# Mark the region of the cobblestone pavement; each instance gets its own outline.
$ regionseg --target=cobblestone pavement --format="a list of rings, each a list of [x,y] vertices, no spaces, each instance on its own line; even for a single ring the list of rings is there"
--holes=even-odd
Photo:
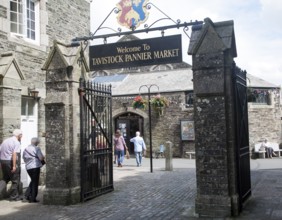
[[[150,172],[150,159],[145,159],[142,167],[137,167],[133,158],[126,161],[125,167],[120,168],[114,167],[114,191],[96,198],[87,202],[69,206],[48,206],[41,203],[37,204],[32,204],[19,201],[18,202],[0,201],[0,219],[10,220],[14,219],[27,220],[70,220],[109,219],[113,220],[130,219],[192,219],[199,219],[195,213],[194,206],[196,191],[195,160],[183,159],[173,159],[174,172],[165,171],[165,159],[153,159],[153,173]],[[282,174],[281,170],[282,166],[282,159],[267,159],[251,160],[252,190],[252,197],[247,203],[239,217],[226,219],[244,219],[249,220],[254,219],[258,220],[271,219],[282,219]],[[42,192],[43,188],[38,198],[42,200]]]

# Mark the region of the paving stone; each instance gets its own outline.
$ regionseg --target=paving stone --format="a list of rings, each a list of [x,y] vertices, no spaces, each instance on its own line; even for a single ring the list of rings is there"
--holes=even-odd
[[[123,168],[114,167],[114,191],[96,198],[87,202],[69,206],[62,206],[42,205],[42,194],[44,187],[40,188],[39,200],[41,201],[39,204],[32,204],[25,202],[10,202],[6,200],[0,201],[0,219],[11,220],[73,220],[100,220],[106,219],[117,220],[132,219],[136,220],[140,219],[169,220],[200,219],[195,212],[196,182],[195,161],[186,159],[174,159],[174,171],[164,171],[165,167],[165,159],[154,160],[154,169],[152,174],[150,170],[149,160],[145,159],[142,167],[136,167],[134,159],[129,159]],[[282,174],[281,170],[282,166],[282,159],[265,160],[261,159],[259,160],[251,160],[252,197],[247,203],[239,217],[224,219],[243,219],[250,220],[254,219],[258,220],[263,219],[282,219],[282,198],[281,183]]]

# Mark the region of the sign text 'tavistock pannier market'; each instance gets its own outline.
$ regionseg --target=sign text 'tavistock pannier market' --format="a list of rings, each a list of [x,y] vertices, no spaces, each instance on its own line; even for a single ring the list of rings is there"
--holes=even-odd
[[[164,37],[130,41],[109,44],[90,46],[89,50],[90,64],[90,71],[96,70],[113,69],[141,66],[152,65],[156,65],[170,63],[178,63],[182,62],[181,35],[173,35]]]

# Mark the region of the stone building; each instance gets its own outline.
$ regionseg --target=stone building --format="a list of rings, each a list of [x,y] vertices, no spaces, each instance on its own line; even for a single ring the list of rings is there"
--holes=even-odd
[[[88,36],[90,28],[90,0],[29,0],[23,1],[10,0],[1,2],[0,9],[0,127],[0,143],[16,128],[21,128],[24,132],[22,143],[23,148],[27,146],[33,136],[38,136],[41,140],[41,146],[44,152],[46,130],[45,126],[46,70],[41,70],[53,45],[54,40],[61,42],[67,47],[73,38],[79,36]],[[157,84],[157,87],[151,87],[151,97],[159,93],[170,101],[170,105],[164,109],[164,114],[160,115],[152,110],[152,119],[151,123],[153,151],[158,150],[159,146],[170,140],[173,144],[175,157],[184,157],[186,151],[195,151],[193,139],[193,127],[191,129],[188,138],[183,136],[181,129],[182,122],[188,122],[193,125],[193,87],[191,66],[184,63],[146,67],[94,72],[90,74],[95,82],[106,83],[111,83],[113,87],[113,116],[114,122],[113,129],[120,128],[127,129],[125,133],[127,138],[134,136],[135,130],[140,130],[148,145],[149,135],[149,115],[147,110],[137,109],[132,108],[132,101],[137,95],[148,96],[148,90],[143,85]],[[250,134],[250,143],[256,142],[263,136],[274,142],[281,142],[281,105],[280,88],[274,85],[258,79],[249,75],[249,87],[254,91],[258,90],[270,93],[268,100],[259,104],[253,101],[249,106]],[[27,176],[23,165],[22,174],[24,185],[27,185]],[[249,100],[256,100],[256,95]]]
[[[194,151],[193,140],[187,141],[182,141],[181,138],[180,124],[183,119],[193,121],[193,116],[192,93],[193,88],[192,77],[192,71],[190,65],[184,64],[172,65],[152,66],[145,68],[139,73],[140,69],[132,70],[126,74],[121,74],[95,77],[93,82],[106,83],[112,84],[113,102],[113,121],[115,129],[122,128],[123,134],[128,146],[130,146],[131,153],[133,153],[133,145],[129,143],[129,138],[135,136],[135,133],[138,129],[144,137],[149,147],[149,118],[148,105],[146,109],[135,109],[132,105],[134,98],[139,95],[148,100],[148,88],[142,85],[150,85],[154,84],[150,89],[150,96],[153,97],[159,94],[167,98],[170,102],[169,106],[164,108],[163,116],[152,107],[151,112],[151,122],[152,142],[153,152],[157,151],[162,143],[164,146],[167,141],[171,141],[173,144],[175,157],[183,157],[183,151]]]
[[[66,44],[70,44],[72,39],[78,36],[84,36],[89,34],[90,30],[90,1],[86,0],[26,0],[24,1],[12,0],[1,1],[0,8],[0,98],[1,102],[0,107],[0,143],[4,139],[10,136],[15,128],[21,128],[23,131],[22,148],[24,148],[29,144],[32,137],[37,136],[41,139],[41,147],[45,152],[45,123],[46,71],[42,69],[54,40],[62,42]],[[27,177],[24,166],[22,165],[22,179],[24,186],[27,185]]]
[[[253,147],[255,143],[259,142],[262,139],[266,138],[270,142],[282,143],[282,124],[281,91],[281,87],[278,86],[255,77],[249,74],[248,77],[248,101],[249,123],[249,132],[250,146]]]
[[[193,123],[193,79],[191,66],[182,62],[181,64],[175,64],[141,67],[142,68],[98,71],[91,74],[94,82],[112,84],[113,100],[113,113],[114,129],[123,127],[125,140],[127,140],[129,146],[131,145],[131,152],[133,152],[133,146],[128,142],[129,138],[134,136],[136,130],[140,130],[149,145],[149,116],[148,109],[134,109],[132,106],[133,101],[136,96],[140,95],[144,98],[148,98],[148,90],[142,85],[147,85],[156,84],[151,89],[151,96],[159,94],[166,97],[170,101],[170,105],[166,107],[163,115],[161,116],[152,109],[152,117],[151,124],[153,152],[158,151],[160,145],[170,141],[173,143],[174,157],[186,157],[185,152],[194,152],[195,150],[193,138],[187,140],[181,136],[181,123],[187,121]],[[272,84],[247,73],[248,82],[249,106],[248,104],[250,141],[251,147],[262,138],[267,138],[273,142],[282,143],[281,130],[281,100],[280,95],[281,91],[279,86]],[[255,94],[259,91],[262,94]]]

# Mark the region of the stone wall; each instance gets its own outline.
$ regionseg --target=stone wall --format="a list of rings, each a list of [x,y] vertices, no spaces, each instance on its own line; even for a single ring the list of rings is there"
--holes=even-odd
[[[12,51],[25,78],[25,79],[21,81],[21,93],[18,98],[19,110],[21,105],[20,100],[21,95],[24,96],[28,96],[28,87],[35,88],[39,91],[38,110],[38,135],[41,140],[40,146],[45,153],[45,136],[46,132],[45,127],[45,108],[44,104],[46,95],[46,87],[45,83],[46,79],[46,72],[41,69],[46,59],[51,46],[53,46],[53,40],[70,43],[73,38],[80,36],[85,36],[89,34],[90,30],[90,5],[88,0],[71,0],[67,1],[63,0],[41,0],[35,2],[38,2],[40,6],[40,39],[38,44],[27,41],[23,38],[19,38],[11,35],[10,30],[9,13],[10,1],[1,1],[0,10],[0,54],[4,53],[8,51]],[[4,136],[6,137],[11,135],[8,133],[13,131],[14,127],[18,127],[20,123],[20,109],[19,111],[18,120],[16,123],[12,121],[6,122],[11,125],[8,127],[9,131],[7,132],[0,130],[0,137]],[[15,98],[10,94],[7,98],[6,102],[10,102]],[[1,113],[0,122],[3,122],[3,115]],[[44,184],[44,177],[42,182]]]
[[[155,112],[153,108],[151,108],[151,114],[152,118],[151,122],[152,136],[152,144],[153,152],[159,150],[160,144],[164,144],[168,141],[172,142],[173,154],[174,157],[185,157],[184,151],[194,151],[194,141],[182,141],[180,131],[180,119],[186,119],[193,120],[193,108],[185,108],[179,103],[184,103],[185,98],[185,94],[182,92],[177,92],[173,93],[160,94],[170,100],[170,104],[169,107],[165,108],[164,115],[160,116]],[[132,104],[134,97],[124,97],[120,98],[113,98],[113,110],[118,109],[123,109],[122,102],[128,102],[128,107]],[[148,148],[149,148],[149,121],[144,119],[144,138]],[[131,107],[129,107],[127,111],[124,110],[118,113],[121,114],[125,113],[128,111],[138,114],[138,111],[143,111],[148,119],[148,108],[145,110],[136,110]],[[115,117],[116,115],[112,115]]]
[[[281,116],[281,106],[276,102],[271,104],[273,105],[259,104],[249,103],[248,107],[249,127],[249,134],[250,146],[254,148],[254,144],[259,142],[262,139],[266,138],[270,142],[282,143],[281,136],[281,127],[282,123]]]
[[[48,13],[48,23],[46,32],[49,37],[50,42],[57,40],[66,44],[71,43],[71,40],[76,37],[88,36],[90,32],[90,6],[89,1],[83,0],[67,0],[69,1],[61,0],[47,0],[46,6]]]
[[[41,30],[41,34],[40,45],[29,43],[23,39],[19,39],[10,35],[10,33],[5,29],[10,26],[7,15],[7,11],[9,11],[9,4],[8,0],[4,5],[1,5],[0,12],[0,44],[1,52],[12,51],[26,79],[22,81],[22,87],[34,87],[39,90],[39,97],[41,97],[38,104],[39,136],[44,136],[45,130],[44,102],[45,94],[45,71],[42,71],[41,69],[46,59],[49,47],[53,45],[53,39],[70,43],[71,39],[75,37],[88,35],[90,30],[90,6],[88,1],[84,0],[72,0],[68,1],[60,0],[40,0]],[[41,144],[45,145],[43,138]],[[27,93],[21,95],[28,95]]]

